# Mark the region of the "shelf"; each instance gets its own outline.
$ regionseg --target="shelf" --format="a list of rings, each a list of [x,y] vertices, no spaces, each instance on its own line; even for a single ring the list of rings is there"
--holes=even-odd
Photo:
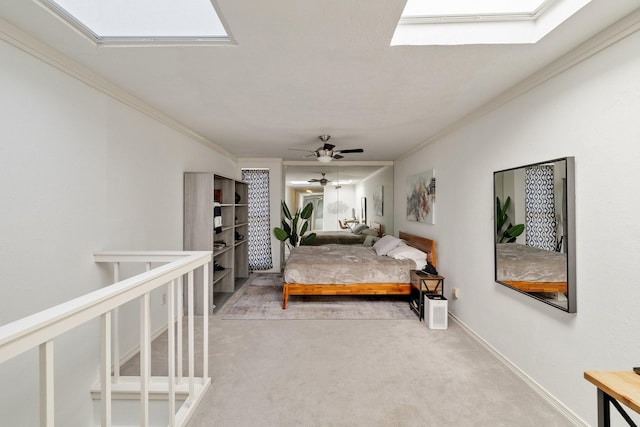
[[[214,257],[220,255],[221,255],[231,250],[232,248],[232,246],[227,246],[222,249],[217,250],[213,250],[213,255]]]
[[[236,241],[235,242],[234,246],[236,246],[236,247],[241,245],[247,243],[247,239],[242,239],[244,240]]]
[[[231,268],[225,268],[225,270],[218,271],[214,272],[213,278],[213,282],[215,285],[215,283],[220,281],[232,272],[234,270]]]
[[[206,296],[210,314],[214,306],[214,294],[220,292],[234,292],[236,279],[248,276],[248,245],[243,245],[244,241],[235,242],[235,234],[248,235],[248,183],[209,172],[184,172],[184,213],[183,246],[185,250],[212,250],[215,263],[226,268],[220,271],[214,271],[208,275],[210,288]],[[194,294],[196,302],[194,313],[201,314],[205,293],[200,287],[196,287]],[[217,209],[213,206],[220,206],[221,218],[219,233],[212,232],[212,227],[215,223],[214,213]],[[196,283],[203,279],[203,272],[199,270],[195,272]],[[220,249],[213,249],[216,241],[223,242],[227,245]]]

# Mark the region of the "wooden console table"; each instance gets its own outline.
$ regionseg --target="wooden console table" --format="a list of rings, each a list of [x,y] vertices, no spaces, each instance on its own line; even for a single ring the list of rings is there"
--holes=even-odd
[[[640,376],[632,371],[584,371],[584,378],[593,384],[598,388],[597,396],[598,412],[598,427],[610,427],[610,407],[609,403],[613,404],[620,414],[627,422],[631,427],[638,427],[618,403],[619,401],[636,412],[640,413]]]

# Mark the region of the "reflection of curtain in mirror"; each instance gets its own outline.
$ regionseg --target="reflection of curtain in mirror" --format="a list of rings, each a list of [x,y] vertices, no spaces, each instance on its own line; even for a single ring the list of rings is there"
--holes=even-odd
[[[250,270],[268,270],[273,267],[271,249],[270,222],[269,174],[269,169],[242,169],[243,178],[248,184],[248,262]]]
[[[555,251],[556,247],[556,223],[554,193],[554,178],[553,165],[538,165],[527,167],[525,171],[525,207],[526,245],[537,248]]]

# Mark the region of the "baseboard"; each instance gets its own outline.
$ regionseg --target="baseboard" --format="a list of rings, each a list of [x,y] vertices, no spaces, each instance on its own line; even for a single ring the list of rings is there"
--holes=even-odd
[[[589,424],[583,420],[576,414],[567,407],[516,365],[487,342],[472,329],[453,314],[449,312],[449,317],[465,331],[492,354],[497,359],[513,372],[542,397],[556,408],[571,422],[576,426],[585,427],[589,427]]]

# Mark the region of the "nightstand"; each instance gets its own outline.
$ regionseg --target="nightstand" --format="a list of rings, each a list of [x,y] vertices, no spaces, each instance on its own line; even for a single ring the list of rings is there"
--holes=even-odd
[[[409,304],[411,308],[418,316],[419,320],[423,320],[425,316],[424,309],[424,299],[426,295],[437,295],[444,296],[444,277],[439,275],[434,275],[426,273],[421,270],[411,270],[410,275],[411,291]]]

